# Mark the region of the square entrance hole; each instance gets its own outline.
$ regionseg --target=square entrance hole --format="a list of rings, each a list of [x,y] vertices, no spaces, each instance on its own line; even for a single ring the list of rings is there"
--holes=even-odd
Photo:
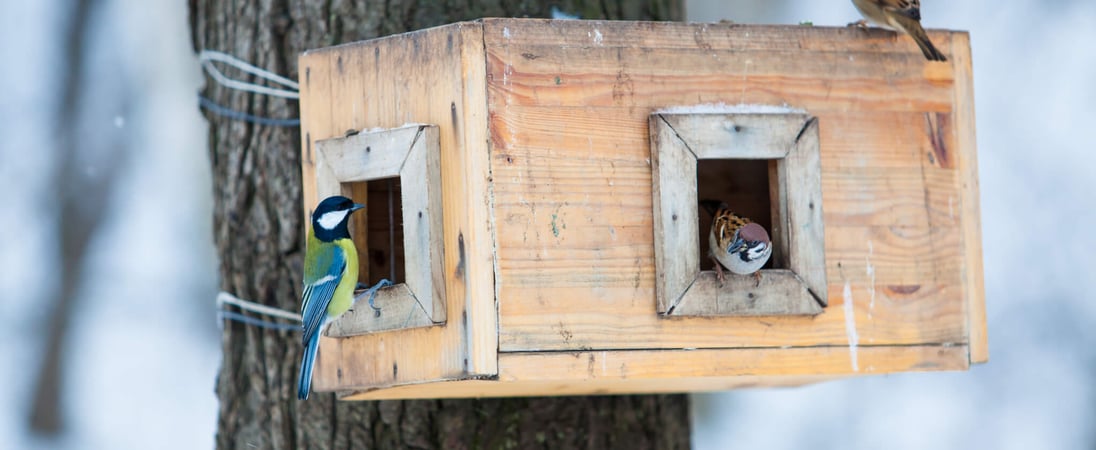
[[[401,183],[399,177],[392,177],[350,184],[351,197],[360,203],[365,199],[366,209],[358,213],[358,224],[365,223],[364,229],[353,225],[351,232],[359,253],[359,282],[371,286],[383,279],[387,279],[395,284],[405,283],[405,264],[402,201]]]
[[[771,196],[772,188],[770,174],[774,174],[777,160],[753,159],[699,159],[697,163],[697,197],[700,201],[713,200],[726,202],[733,212],[763,226],[769,234],[774,246],[773,255],[762,269],[784,268],[779,255],[783,250],[783,244],[778,238],[772,227],[774,218],[778,213],[773,207]],[[709,256],[709,235],[713,218],[708,209],[702,206],[698,210],[698,239],[701,270],[714,270],[714,263]]]

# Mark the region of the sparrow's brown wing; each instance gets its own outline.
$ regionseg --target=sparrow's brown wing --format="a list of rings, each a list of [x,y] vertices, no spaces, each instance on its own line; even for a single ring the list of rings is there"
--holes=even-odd
[[[920,9],[920,4],[919,0],[877,0],[877,2],[883,9],[889,13],[888,15],[893,14],[904,16],[916,21],[921,20]]]
[[[749,224],[749,219],[742,218],[726,208],[721,208],[715,213],[712,225],[712,230],[721,246],[729,245],[734,238],[737,231],[748,222]]]

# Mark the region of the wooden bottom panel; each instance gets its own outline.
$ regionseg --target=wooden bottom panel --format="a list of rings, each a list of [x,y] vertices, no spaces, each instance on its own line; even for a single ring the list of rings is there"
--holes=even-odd
[[[961,292],[956,282],[941,284],[904,284],[887,282],[876,285],[849,283],[847,291],[844,285],[831,285],[828,294],[830,304],[821,315],[813,317],[723,317],[719,318],[661,317],[654,311],[651,288],[617,288],[592,291],[588,288],[559,288],[546,295],[539,288],[513,289],[504,287],[503,294],[526,299],[534,305],[520,313],[505,302],[500,302],[504,327],[500,329],[499,345],[502,351],[579,350],[603,349],[706,348],[843,345],[853,336],[862,344],[889,345],[950,343],[965,344],[967,338]],[[852,321],[845,315],[852,312]]]
[[[642,394],[715,391],[752,387],[794,386],[852,376],[918,371],[943,371],[964,370],[969,367],[967,345],[946,346],[824,347],[777,349],[724,349],[681,351],[659,351],[655,350],[570,352],[501,353],[499,363],[500,373],[497,380],[468,380],[408,385],[345,393],[341,399],[352,400],[536,396]]]

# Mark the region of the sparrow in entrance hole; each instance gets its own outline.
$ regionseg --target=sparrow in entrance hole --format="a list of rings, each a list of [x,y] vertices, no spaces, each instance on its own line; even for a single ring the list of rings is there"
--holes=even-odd
[[[724,279],[723,268],[740,275],[753,274],[759,286],[761,275],[759,270],[770,258],[772,251],[772,243],[766,230],[760,225],[731,211],[726,203],[710,200],[706,200],[701,203],[714,215],[709,236],[709,255],[714,262],[717,277],[722,285]]]

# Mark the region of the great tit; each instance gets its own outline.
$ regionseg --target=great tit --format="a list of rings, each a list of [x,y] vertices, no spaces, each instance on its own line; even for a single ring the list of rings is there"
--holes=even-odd
[[[302,339],[305,349],[300,369],[297,395],[299,399],[307,399],[310,391],[314,363],[323,326],[349,309],[353,302],[353,291],[357,284],[358,272],[357,252],[348,232],[347,225],[351,213],[364,207],[343,196],[332,196],[323,200],[313,212],[307,238],[304,271],[302,301]]]

